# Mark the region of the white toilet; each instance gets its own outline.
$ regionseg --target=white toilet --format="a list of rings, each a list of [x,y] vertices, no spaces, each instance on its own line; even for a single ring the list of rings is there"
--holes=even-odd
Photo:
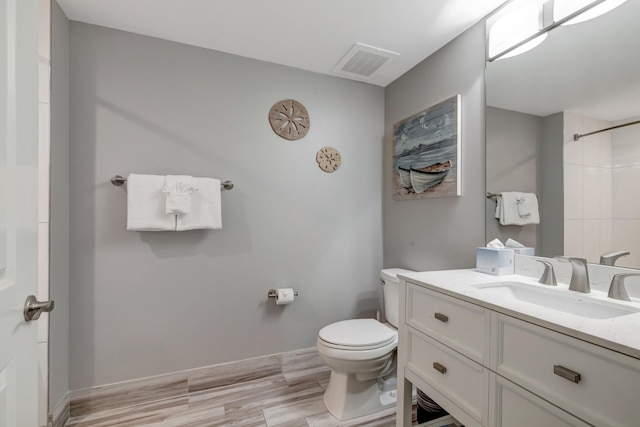
[[[395,375],[396,362],[395,358],[398,339],[399,286],[397,274],[411,272],[403,269],[385,269],[380,272],[383,284],[384,310],[387,323],[383,324],[374,319],[355,319],[336,322],[321,329],[318,334],[317,347],[320,356],[331,369],[330,383],[324,395],[324,403],[330,413],[340,421],[376,412],[396,404]],[[377,380],[384,378],[391,387],[384,387],[384,382]]]

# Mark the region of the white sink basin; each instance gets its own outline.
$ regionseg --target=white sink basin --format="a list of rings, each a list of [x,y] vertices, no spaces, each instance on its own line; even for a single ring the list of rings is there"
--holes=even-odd
[[[590,319],[609,319],[639,312],[640,308],[623,305],[591,298],[586,293],[584,296],[575,294],[563,289],[552,288],[548,289],[519,282],[507,281],[473,286],[478,289],[504,298],[508,298],[562,312]]]

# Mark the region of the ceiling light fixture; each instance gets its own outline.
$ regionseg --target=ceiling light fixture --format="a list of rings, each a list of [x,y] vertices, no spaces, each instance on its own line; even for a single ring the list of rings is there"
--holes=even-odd
[[[532,49],[538,45],[546,38],[546,34],[538,34],[540,29],[540,23],[539,19],[542,2],[528,2],[524,4],[520,1],[520,6],[511,11],[503,16],[492,25],[489,31],[488,42],[488,53],[490,58],[505,58],[517,55]]]
[[[506,5],[487,20],[487,61],[491,62],[500,59],[516,56],[534,48],[544,41],[548,32],[560,25],[583,22],[601,15],[623,4],[627,0],[514,0]]]
[[[586,11],[571,19],[566,21],[563,25],[572,25],[590,20],[605,14],[623,4],[627,0],[606,0],[597,4],[596,4]],[[554,21],[559,21],[575,12],[580,10],[593,3],[593,0],[553,0],[553,17]]]

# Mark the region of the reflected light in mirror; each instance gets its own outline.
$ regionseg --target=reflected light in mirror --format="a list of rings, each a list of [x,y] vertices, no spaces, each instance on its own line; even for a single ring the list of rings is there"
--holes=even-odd
[[[506,14],[498,19],[491,27],[489,31],[488,55],[490,58],[498,56],[505,51],[539,32],[540,28],[540,23],[539,18],[541,3],[537,1],[535,2],[529,2]],[[537,46],[546,38],[546,33],[541,35],[508,53],[499,58],[504,58],[520,54],[532,49]]]
[[[597,5],[563,24],[561,25],[570,25],[584,22],[602,15],[616,8],[625,2],[627,0],[607,0]],[[553,5],[553,20],[556,22],[587,6],[592,3],[594,3],[594,0],[554,0]]]
[[[497,59],[498,60],[504,59],[522,54],[536,47],[542,43],[547,37],[549,33],[543,33],[534,39],[528,42],[508,53],[502,56]]]

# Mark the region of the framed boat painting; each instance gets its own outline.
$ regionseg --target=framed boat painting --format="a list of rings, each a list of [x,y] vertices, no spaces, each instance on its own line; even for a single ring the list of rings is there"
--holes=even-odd
[[[460,171],[460,129],[461,125],[460,110],[460,95],[456,95],[396,123],[393,129],[393,200],[400,200],[459,196],[461,192]]]

